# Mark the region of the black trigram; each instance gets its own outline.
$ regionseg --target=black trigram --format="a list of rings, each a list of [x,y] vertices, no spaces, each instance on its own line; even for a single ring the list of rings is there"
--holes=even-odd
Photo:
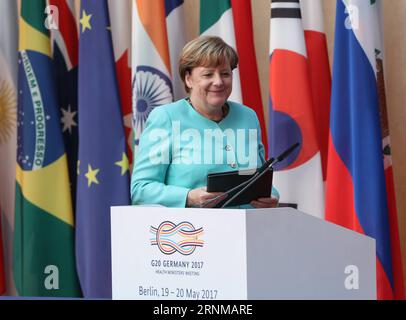
[[[272,0],[271,5],[271,18],[292,18],[301,19],[301,12],[300,7],[299,0]]]

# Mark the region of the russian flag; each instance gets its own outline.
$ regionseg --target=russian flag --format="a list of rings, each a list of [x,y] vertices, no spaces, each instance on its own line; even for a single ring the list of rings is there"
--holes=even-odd
[[[391,171],[385,172],[384,159],[388,157],[388,127],[384,117],[386,105],[380,102],[384,89],[383,85],[382,43],[380,25],[380,1],[353,0],[349,1],[338,0],[337,4],[333,77],[327,180],[326,219],[376,239],[377,285],[377,299],[403,299],[404,294],[397,221],[392,182],[386,179],[385,174],[390,178]]]

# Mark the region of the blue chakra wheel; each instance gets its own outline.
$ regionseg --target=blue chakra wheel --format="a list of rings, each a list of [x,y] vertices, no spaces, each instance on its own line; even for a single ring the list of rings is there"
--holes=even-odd
[[[134,118],[133,121],[133,126],[135,134],[135,145],[138,146],[139,142],[139,138],[144,128],[145,123],[151,111],[158,106],[173,102],[173,87],[170,78],[159,70],[149,66],[137,66],[136,73],[132,85],[133,109]]]

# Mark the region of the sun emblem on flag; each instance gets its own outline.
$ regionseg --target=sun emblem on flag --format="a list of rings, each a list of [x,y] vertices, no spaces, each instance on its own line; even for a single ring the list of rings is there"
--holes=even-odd
[[[16,99],[14,90],[10,83],[4,80],[0,80],[0,145],[6,143],[11,136],[13,131],[16,126]]]
[[[135,134],[135,144],[138,145],[140,136],[144,128],[144,125],[151,111],[156,107],[169,103],[173,101],[173,90],[171,80],[162,72],[150,66],[138,66],[132,85],[133,95],[133,103],[134,115],[133,126]]]

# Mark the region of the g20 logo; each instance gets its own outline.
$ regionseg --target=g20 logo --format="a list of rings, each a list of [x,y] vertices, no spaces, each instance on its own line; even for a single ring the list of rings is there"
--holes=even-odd
[[[151,226],[150,232],[153,236],[150,240],[152,246],[156,245],[163,254],[170,255],[176,252],[178,252],[183,255],[191,255],[195,251],[196,247],[203,247],[204,241],[198,238],[203,235],[203,228],[195,229],[193,225],[189,222],[182,222],[177,225],[170,221],[166,221],[159,224],[158,228]]]

